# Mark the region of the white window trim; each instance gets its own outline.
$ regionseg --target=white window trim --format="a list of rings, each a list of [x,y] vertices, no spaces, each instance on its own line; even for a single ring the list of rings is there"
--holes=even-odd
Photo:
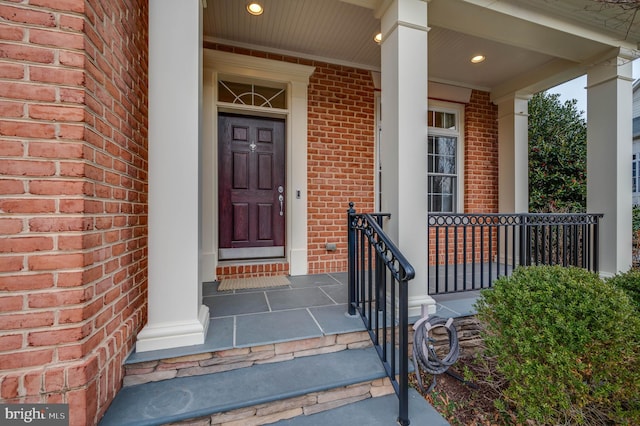
[[[457,137],[456,160],[456,179],[457,183],[456,188],[456,208],[454,213],[463,213],[465,208],[464,203],[464,179],[465,169],[464,164],[465,129],[464,125],[465,121],[465,116],[464,114],[465,106],[461,104],[434,100],[430,99],[428,103],[428,110],[455,114],[456,120],[456,130],[428,127],[428,135],[443,136],[453,136]]]

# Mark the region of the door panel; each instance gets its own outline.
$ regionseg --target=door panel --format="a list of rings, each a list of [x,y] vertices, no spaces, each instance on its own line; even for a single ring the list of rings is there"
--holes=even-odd
[[[249,155],[246,153],[233,153],[233,189],[236,190],[245,189],[249,189]]]
[[[284,204],[285,194],[279,192],[279,188],[285,188],[285,147],[284,120],[240,116],[229,114],[220,114],[218,119],[219,129],[219,232],[220,238],[219,243],[221,259],[271,257],[284,257],[285,225]]]
[[[273,189],[272,179],[273,171],[273,164],[274,160],[272,155],[268,155],[260,154],[258,162],[258,189],[265,190],[269,190]]]

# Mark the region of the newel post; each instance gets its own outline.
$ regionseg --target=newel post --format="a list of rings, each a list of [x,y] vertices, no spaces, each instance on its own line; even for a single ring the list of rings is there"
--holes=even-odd
[[[348,248],[348,315],[355,315],[355,308],[354,304],[355,300],[355,280],[356,274],[355,270],[356,254],[356,231],[352,223],[353,217],[356,212],[353,202],[349,202],[349,208],[347,212]]]

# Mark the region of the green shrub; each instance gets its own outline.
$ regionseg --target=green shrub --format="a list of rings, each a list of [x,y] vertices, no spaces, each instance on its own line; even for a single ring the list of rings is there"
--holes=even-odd
[[[496,358],[498,372],[508,381],[498,405],[509,404],[517,414],[519,422],[532,421],[539,424],[599,424],[622,423],[640,424],[640,320],[627,295],[609,283],[603,282],[597,275],[581,269],[544,266],[518,268],[511,277],[503,277],[496,281],[493,290],[484,290],[476,305],[478,316],[485,326],[484,337],[488,355]]]
[[[606,281],[623,290],[624,290],[631,299],[636,308],[640,311],[640,270],[631,270],[625,273],[620,273],[609,279]]]

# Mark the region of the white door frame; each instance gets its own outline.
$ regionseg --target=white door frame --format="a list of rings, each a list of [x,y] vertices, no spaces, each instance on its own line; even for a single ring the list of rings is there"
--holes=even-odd
[[[202,241],[201,272],[204,280],[216,279],[215,271],[218,263],[218,247],[217,140],[217,119],[219,107],[217,101],[217,89],[219,76],[227,77],[234,76],[257,81],[270,82],[286,85],[287,95],[287,110],[277,110],[276,116],[286,116],[286,197],[285,201],[286,215],[286,259],[289,263],[290,275],[305,275],[308,271],[307,222],[307,117],[309,76],[314,72],[315,67],[289,63],[213,50],[204,49],[203,109],[204,121],[202,154],[204,160],[202,190]],[[264,108],[244,106],[233,108],[244,114],[269,114]],[[229,111],[228,105],[224,110]]]

